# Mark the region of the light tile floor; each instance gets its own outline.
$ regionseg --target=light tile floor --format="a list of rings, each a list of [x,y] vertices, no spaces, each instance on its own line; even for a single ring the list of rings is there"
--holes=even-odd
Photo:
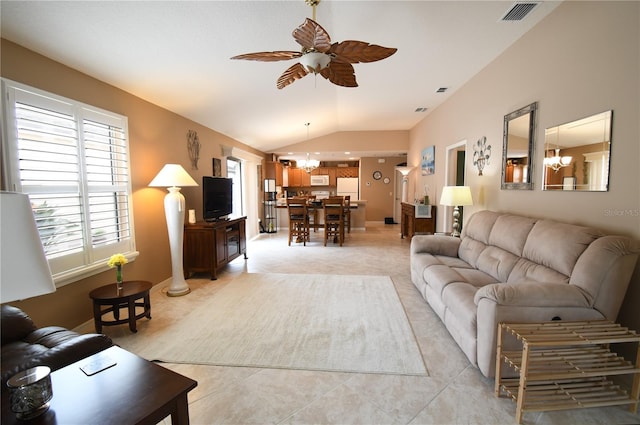
[[[494,397],[492,379],[487,379],[466,359],[435,314],[421,297],[409,279],[409,240],[399,238],[399,225],[368,224],[366,230],[352,230],[342,248],[331,243],[324,247],[321,232],[312,233],[312,241],[305,246],[298,244],[287,245],[287,230],[272,234],[263,234],[248,243],[248,260],[238,258],[228,265],[216,282],[204,276],[188,280],[193,292],[185,297],[173,298],[165,296],[166,289],[159,285],[151,291],[152,320],[141,319],[138,323],[138,334],[130,334],[127,325],[103,328],[105,332],[116,340],[120,338],[134,339],[140,345],[154,337],[154,331],[200,304],[240,273],[282,273],[388,275],[392,277],[417,338],[430,376],[424,377],[193,365],[177,364],[161,364],[166,367],[197,380],[199,385],[188,395],[191,424],[511,424],[515,423],[515,405],[510,399]],[[640,423],[640,414],[633,415],[623,407],[589,409],[525,414],[523,424],[623,424]],[[92,332],[93,324],[89,322],[80,327],[79,331]]]

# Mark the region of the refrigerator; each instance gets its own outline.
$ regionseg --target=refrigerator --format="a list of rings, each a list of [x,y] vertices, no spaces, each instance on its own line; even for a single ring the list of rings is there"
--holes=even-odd
[[[337,183],[336,194],[339,196],[345,196],[350,195],[350,201],[359,200],[359,178],[337,178]]]

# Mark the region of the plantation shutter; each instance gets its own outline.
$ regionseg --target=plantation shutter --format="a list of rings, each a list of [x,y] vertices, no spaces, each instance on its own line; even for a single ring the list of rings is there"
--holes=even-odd
[[[99,267],[115,252],[126,253],[135,251],[131,213],[131,189],[129,175],[127,121],[125,117],[24,87],[15,85],[8,87],[5,93],[8,108],[5,108],[9,130],[7,146],[9,177],[13,190],[27,193],[30,197],[40,236],[54,277],[57,281],[80,275],[88,269]]]

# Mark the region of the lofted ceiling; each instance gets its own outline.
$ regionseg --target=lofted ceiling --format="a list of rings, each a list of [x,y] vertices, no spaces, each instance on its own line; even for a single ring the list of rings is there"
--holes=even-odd
[[[344,131],[409,130],[555,8],[560,2],[541,2],[520,22],[502,22],[501,17],[515,4],[511,1],[323,1],[317,6],[316,19],[329,33],[333,41],[358,40],[398,49],[397,53],[382,61],[354,65],[359,88],[346,88],[333,85],[320,76],[309,75],[280,90],[276,88],[277,78],[295,61],[265,62],[230,60],[235,55],[263,51],[301,49],[290,35],[313,11],[303,0],[275,1],[4,1],[0,3],[2,37],[179,114],[264,152],[272,152],[307,139]],[[448,88],[444,93],[437,93],[439,88]],[[308,135],[305,123],[311,123]]]

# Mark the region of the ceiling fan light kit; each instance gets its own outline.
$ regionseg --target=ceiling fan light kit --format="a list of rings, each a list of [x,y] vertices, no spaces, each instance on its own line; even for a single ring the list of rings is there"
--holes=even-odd
[[[316,52],[312,51],[304,54],[300,57],[300,62],[309,73],[317,74],[319,73],[328,66],[331,60],[330,56],[324,53]]]
[[[287,69],[277,80],[277,88],[281,89],[309,74],[319,74],[334,84],[345,87],[357,87],[355,72],[352,64],[363,62],[375,62],[386,58],[394,54],[398,49],[383,47],[365,42],[352,40],[336,43],[332,43],[329,35],[325,29],[315,21],[315,8],[320,0],[305,0],[307,4],[313,7],[313,20],[308,18],[297,28],[292,33],[293,38],[302,47],[302,51],[283,51],[261,52],[238,55],[230,59],[238,59],[262,61],[268,62],[299,59],[299,61]]]

